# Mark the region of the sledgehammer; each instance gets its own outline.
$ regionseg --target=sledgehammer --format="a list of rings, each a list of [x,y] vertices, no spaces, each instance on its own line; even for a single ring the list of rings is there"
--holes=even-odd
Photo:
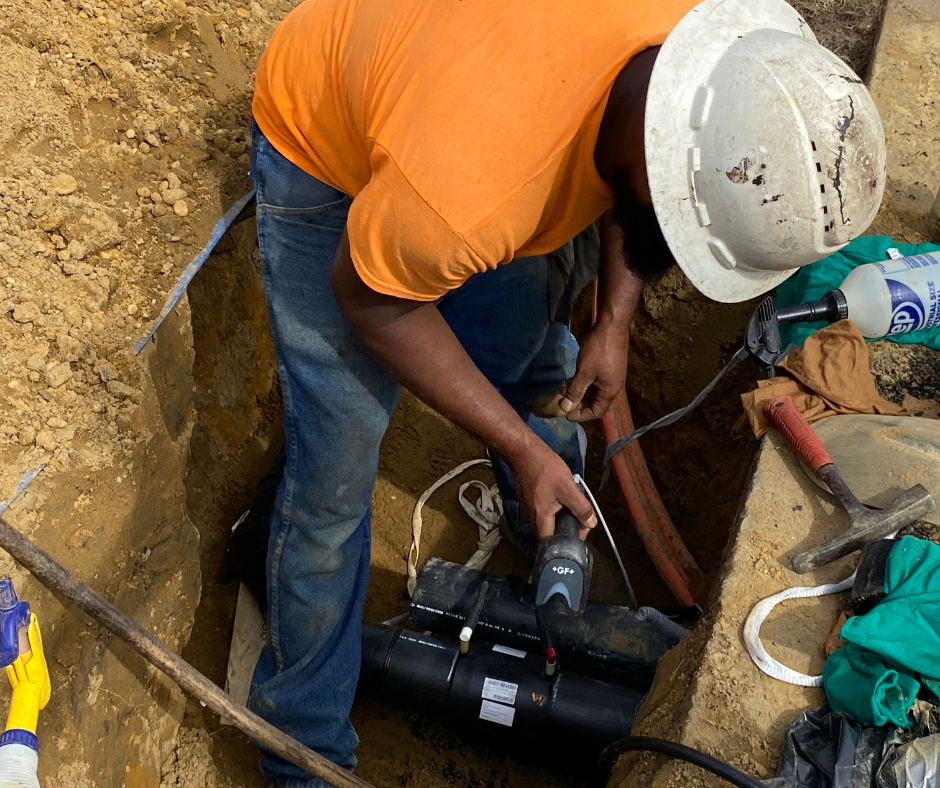
[[[799,457],[828,487],[848,513],[850,527],[842,534],[818,547],[795,556],[792,560],[793,570],[802,574],[827,564],[860,549],[865,543],[882,538],[915,521],[934,508],[934,499],[923,485],[918,484],[901,493],[890,508],[879,510],[863,505],[847,486],[827,451],[790,396],[784,395],[767,401],[763,407],[763,414],[784,437]]]

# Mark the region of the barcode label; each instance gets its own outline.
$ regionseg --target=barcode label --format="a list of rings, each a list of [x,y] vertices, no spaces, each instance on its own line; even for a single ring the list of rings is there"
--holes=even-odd
[[[514,708],[487,700],[483,700],[480,713],[480,719],[511,727],[513,723],[515,710]]]
[[[482,698],[510,705],[514,705],[515,698],[518,688],[517,684],[498,680],[486,677],[482,693]]]
[[[493,651],[501,653],[522,659],[526,657],[527,652],[517,649],[500,645],[493,645]]]

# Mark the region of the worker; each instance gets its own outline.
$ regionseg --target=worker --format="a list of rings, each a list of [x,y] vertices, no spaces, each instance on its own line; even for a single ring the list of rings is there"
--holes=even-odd
[[[567,506],[588,532],[596,516],[571,476],[584,471],[584,421],[602,416],[625,383],[630,325],[645,281],[677,263],[701,293],[721,301],[740,301],[770,290],[796,269],[835,251],[869,226],[886,181],[883,131],[869,94],[851,70],[817,43],[805,21],[779,0],[602,0],[305,0],[280,23],[259,65],[253,107],[251,171],[257,190],[257,228],[283,397],[287,463],[275,504],[268,554],[268,640],[253,677],[250,705],[260,715],[344,768],[353,769],[358,738],[348,718],[357,682],[363,608],[370,563],[370,506],[380,446],[401,386],[482,441],[494,459],[510,529],[521,542],[552,533],[555,512]],[[579,347],[569,331],[558,295],[574,289],[558,279],[573,270],[556,252],[595,223],[599,227],[598,318]],[[320,781],[266,752],[261,767],[280,786],[322,786]],[[566,418],[535,415],[533,401],[555,392]]]

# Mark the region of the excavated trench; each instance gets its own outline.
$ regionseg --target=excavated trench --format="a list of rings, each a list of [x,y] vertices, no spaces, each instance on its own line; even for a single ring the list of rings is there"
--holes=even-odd
[[[187,512],[200,534],[199,554],[203,577],[202,596],[184,657],[215,681],[224,684],[238,585],[225,554],[231,526],[251,503],[253,491],[281,447],[280,402],[272,345],[269,335],[253,223],[247,221],[230,232],[189,288],[193,335],[196,416],[186,476]],[[740,413],[739,396],[757,372],[746,364],[723,382],[701,409],[676,426],[646,438],[643,447],[664,500],[684,540],[707,575],[716,573],[756,441],[734,426]],[[751,305],[720,306],[704,301],[676,270],[646,291],[631,339],[629,391],[637,423],[642,424],[690,400],[738,346]],[[538,754],[524,754],[465,739],[433,718],[360,697],[352,715],[361,738],[359,775],[379,786],[500,785],[586,786],[584,777],[540,763]],[[366,619],[381,621],[407,610],[403,571],[410,541],[411,512],[419,495],[443,474],[465,460],[483,456],[483,446],[405,393],[383,444],[379,476],[373,500],[373,558]],[[174,784],[187,786],[179,762],[211,759],[220,785],[254,788],[266,784],[257,772],[257,750],[196,703],[188,702],[173,772]],[[425,509],[422,559],[434,555],[463,563],[475,550],[476,528],[457,504],[457,481],[437,492]],[[642,604],[669,605],[675,602],[643,550],[613,484],[599,496]],[[625,598],[610,549],[599,539],[592,540],[597,562],[591,597],[598,602],[623,603]],[[504,542],[493,557],[494,572],[526,575],[529,567],[525,559]],[[589,482],[597,489],[604,441],[596,424],[589,431]],[[475,477],[492,482],[485,470]]]
[[[21,474],[46,462],[42,475],[5,511],[6,518],[214,680],[223,684],[237,588],[224,556],[230,527],[251,501],[253,488],[280,446],[280,404],[252,222],[244,222],[227,235],[145,351],[134,352],[180,273],[208,236],[215,220],[246,188],[250,76],[275,25],[299,0],[15,0],[6,3],[0,93],[8,121],[0,135],[6,168],[0,182],[0,284],[4,288],[0,356],[6,386],[0,389],[0,498],[12,493]],[[255,748],[178,690],[124,646],[0,555],[0,567],[39,614],[52,674],[53,698],[40,720],[40,779],[47,788],[121,785],[150,788],[165,788],[254,788],[262,785]],[[655,478],[677,527],[702,568],[714,579],[754,443],[735,427],[739,394],[755,373],[741,367],[696,414],[642,443]],[[723,307],[704,301],[674,272],[646,292],[633,332],[629,392],[638,425],[688,402],[737,345],[749,305]],[[362,738],[360,775],[378,786],[576,785],[584,779],[541,765],[538,758],[466,741],[437,721],[362,699],[352,713]],[[373,561],[366,616],[379,621],[405,611],[404,566],[412,507],[420,493],[461,460],[482,456],[482,446],[411,398],[404,395],[384,444],[374,502]],[[797,3],[823,41],[865,72],[882,7],[880,0],[801,0]],[[423,553],[463,561],[475,550],[476,531],[457,504],[455,484],[433,497],[425,513]],[[643,603],[666,604],[673,601],[644,554],[611,485],[601,498]],[[597,600],[619,602],[624,598],[608,549],[595,537],[598,566],[592,589]],[[527,563],[504,545],[492,561],[495,572],[527,573]],[[602,440],[593,432],[590,482],[596,489]]]
[[[187,290],[192,317],[195,422],[185,476],[186,511],[199,533],[202,596],[184,656],[213,680],[224,684],[238,585],[225,554],[231,527],[250,503],[254,488],[280,449],[280,400],[253,223],[249,220],[232,229]],[[709,579],[715,577],[756,443],[739,424],[739,395],[758,374],[748,362],[727,377],[700,409],[675,426],[646,437],[642,445],[655,480],[680,534]],[[636,424],[643,424],[686,403],[704,386],[738,346],[753,304],[719,305],[702,298],[677,270],[646,289],[632,333],[628,390]],[[378,786],[586,786],[586,776],[560,772],[539,758],[464,739],[434,719],[362,697],[352,713],[361,739],[359,775]],[[403,570],[410,540],[410,513],[418,496],[440,476],[464,460],[482,456],[482,446],[405,393],[385,439],[374,500],[372,573],[365,616],[380,621],[407,610]],[[251,788],[267,785],[257,770],[257,750],[236,731],[220,724],[216,716],[189,700],[176,752],[165,767],[164,785]],[[834,47],[863,73],[867,70],[881,11],[880,2],[798,2],[822,41]],[[462,562],[475,550],[476,531],[457,503],[455,482],[434,496],[426,509],[422,553]],[[613,484],[600,497],[642,604],[667,605],[674,601],[638,542]],[[609,550],[595,538],[598,566],[592,592],[597,601],[623,602],[623,594]],[[496,573],[527,573],[527,563],[504,543],[492,562]],[[604,440],[596,426],[590,432],[590,482],[597,487]]]

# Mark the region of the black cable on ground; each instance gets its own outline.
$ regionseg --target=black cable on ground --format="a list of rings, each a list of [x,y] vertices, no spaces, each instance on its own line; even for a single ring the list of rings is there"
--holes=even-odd
[[[619,756],[629,751],[644,751],[657,753],[688,762],[718,776],[738,788],[766,788],[760,781],[720,760],[700,751],[675,742],[659,738],[638,736],[626,738],[609,745],[600,756],[597,767],[599,774],[603,776],[605,782]]]

